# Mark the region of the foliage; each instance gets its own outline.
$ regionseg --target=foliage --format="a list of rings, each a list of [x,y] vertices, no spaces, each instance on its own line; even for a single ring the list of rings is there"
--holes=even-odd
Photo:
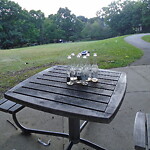
[[[18,43],[18,41],[22,41],[22,35],[20,33],[20,29],[19,24],[20,18],[21,20],[19,13],[22,11],[20,6],[17,4],[13,2],[4,0],[1,0],[0,3],[0,21],[1,33],[2,33],[0,37],[0,41],[2,45],[2,49],[3,48],[13,47],[13,45],[17,45]],[[17,22],[14,20],[18,20]]]
[[[142,15],[143,17],[142,18],[143,28],[145,32],[150,32],[150,0],[142,0],[143,4],[142,2],[143,9],[142,10]]]
[[[106,24],[110,26],[110,27],[113,32],[114,36],[118,35],[122,35],[135,33],[142,32],[149,32],[150,30],[149,26],[150,28],[150,0],[144,0],[134,1],[130,0],[124,1],[119,0],[111,3],[108,7],[104,7],[99,11],[97,13],[98,16],[105,19]]]
[[[80,38],[80,32],[81,32],[83,28],[83,24],[81,20],[80,20],[73,14],[71,14],[71,11],[67,8],[60,8],[57,13],[57,14],[54,15],[50,15],[49,18],[57,28],[59,32],[59,34],[57,36],[56,40],[64,39],[62,40],[65,41],[71,41],[69,40],[73,41],[76,40]]]
[[[87,22],[83,30],[82,31],[82,37],[90,40],[94,40],[107,38],[111,37],[111,33],[109,31],[109,27],[105,26],[103,19],[98,18],[94,18],[93,22],[91,19],[89,22]]]
[[[42,43],[42,28],[44,17],[44,15],[40,10],[38,11],[31,10],[30,12],[23,10],[22,9],[19,5],[14,2],[6,0],[1,0],[0,3],[0,29],[1,33],[0,40],[1,44],[0,47],[4,49],[5,49],[24,46],[26,44],[37,42],[38,43]]]
[[[106,7],[102,8],[101,10],[97,12],[97,17],[91,18],[89,19],[83,16],[77,16],[71,12],[68,8],[60,8],[56,14],[52,14],[47,17],[44,16],[44,13],[39,10],[35,11],[35,10],[26,11],[28,10],[23,9],[16,3],[12,1],[8,0],[0,0],[0,49],[8,49],[12,48],[30,46],[44,44],[60,42],[80,41],[105,39],[110,37],[141,32],[150,32],[150,0],[140,0],[136,1],[128,0],[122,2],[122,0],[115,1]]]

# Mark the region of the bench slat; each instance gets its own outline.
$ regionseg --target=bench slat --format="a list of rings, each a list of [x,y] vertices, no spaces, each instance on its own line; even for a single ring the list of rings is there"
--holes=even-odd
[[[11,113],[15,113],[19,111],[25,107],[26,106],[22,106],[21,104],[16,104],[8,110],[10,114]]]
[[[6,112],[17,103],[11,101],[7,101],[5,102],[4,103],[0,105],[0,109],[3,109],[5,111],[6,109]]]
[[[134,135],[135,149],[138,150],[145,150],[146,148],[146,133],[145,135],[146,131],[146,118],[145,113],[139,112],[138,111],[135,118],[134,129]]]
[[[12,113],[10,114],[15,113],[19,111],[25,107],[21,105],[6,99],[7,98],[4,98],[0,100],[0,111],[7,112],[8,113]]]
[[[0,100],[0,105],[8,100],[4,98]]]

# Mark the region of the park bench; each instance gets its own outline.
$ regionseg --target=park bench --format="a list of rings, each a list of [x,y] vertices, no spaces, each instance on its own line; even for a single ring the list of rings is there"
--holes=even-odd
[[[8,113],[13,114],[18,112],[24,108],[25,107],[21,105],[6,99],[7,98],[4,98],[0,100],[0,111],[2,111]]]
[[[12,114],[12,117],[14,121],[18,128],[19,127],[22,131],[22,132],[26,134],[30,134],[27,130],[27,128],[26,128],[20,124],[20,123],[17,118],[17,114],[16,116],[17,112],[18,112],[24,108],[25,106],[22,105],[11,101],[5,98],[4,98],[0,100],[0,111],[1,111]],[[10,121],[9,122],[17,129]]]
[[[136,115],[134,125],[134,138],[135,146],[135,150],[150,150],[150,114],[139,112],[137,112]]]

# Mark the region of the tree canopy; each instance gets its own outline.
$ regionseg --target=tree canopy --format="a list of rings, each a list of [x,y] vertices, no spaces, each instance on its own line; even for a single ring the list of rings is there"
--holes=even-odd
[[[150,32],[150,0],[141,0],[137,1],[127,0],[122,2],[121,0],[115,1],[111,3],[108,7],[104,7],[96,13],[98,17],[91,18],[89,19],[83,16],[77,16],[71,12],[68,8],[59,8],[56,14],[50,14],[47,18],[41,10],[32,10],[28,11],[22,8],[16,3],[12,1],[8,0],[0,0],[0,49],[7,49],[16,47],[20,47],[32,45],[43,44],[57,42],[75,41],[84,40],[96,40],[103,39],[115,36],[135,33],[142,32]]]
[[[105,19],[105,23],[111,28],[113,35],[122,35],[135,33],[140,32],[149,32],[150,30],[150,0],[144,0],[134,1],[128,0],[121,2],[123,1],[119,0],[111,3],[108,7],[104,7],[99,11],[97,13],[98,16]]]

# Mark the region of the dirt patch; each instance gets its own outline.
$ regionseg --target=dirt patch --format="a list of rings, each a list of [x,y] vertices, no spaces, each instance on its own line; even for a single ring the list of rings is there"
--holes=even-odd
[[[49,67],[56,65],[59,65],[59,63],[49,63],[47,64],[43,64],[45,65],[31,67],[23,69],[18,71],[12,72],[7,72],[7,75],[13,76],[20,75],[29,71],[38,69],[42,68]]]

